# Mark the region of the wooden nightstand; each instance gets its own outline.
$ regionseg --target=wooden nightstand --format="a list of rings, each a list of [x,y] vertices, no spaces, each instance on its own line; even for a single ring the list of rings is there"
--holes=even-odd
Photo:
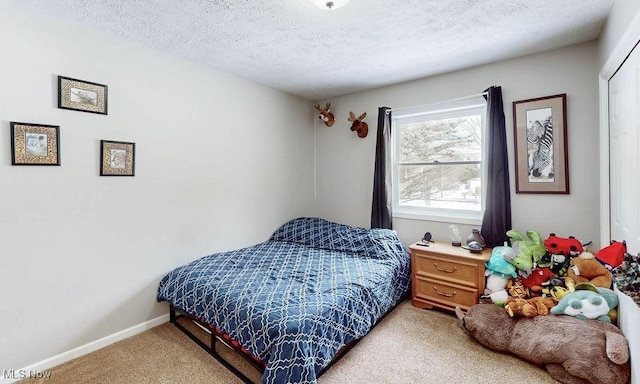
[[[430,243],[428,247],[415,244],[410,246],[412,266],[412,305],[421,308],[431,308],[435,306],[450,310],[458,306],[465,311],[478,302],[479,295],[483,293],[485,286],[485,269],[484,265],[489,259],[491,255],[491,249],[485,249],[480,253],[472,253],[460,247],[454,247],[448,243]]]

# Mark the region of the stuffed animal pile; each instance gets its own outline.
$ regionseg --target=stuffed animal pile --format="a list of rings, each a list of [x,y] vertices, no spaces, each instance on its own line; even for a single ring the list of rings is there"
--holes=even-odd
[[[543,241],[541,237],[536,231],[528,230],[525,235],[515,230],[506,232],[511,241],[511,246],[501,246],[493,248],[491,257],[485,266],[486,274],[486,289],[483,297],[504,308],[510,317],[524,317],[531,318],[542,315],[566,315],[582,319],[595,319],[606,322],[616,321],[617,295],[611,290],[612,280],[611,265],[604,264],[601,259],[613,264],[619,259],[618,252],[610,249],[613,245],[606,247],[594,254],[584,249],[583,244],[573,236],[564,238],[552,233]]]
[[[507,232],[512,246],[495,247],[486,266],[486,288],[484,297],[493,303],[482,303],[471,307],[466,314],[456,307],[463,329],[473,338],[485,347],[498,351],[511,353],[535,364],[543,364],[551,376],[561,383],[626,384],[630,376],[630,364],[628,341],[615,325],[618,297],[611,289],[613,276],[611,271],[627,268],[624,243],[613,243],[594,254],[586,250],[581,242],[573,237],[562,238],[552,233],[543,241],[535,231],[527,231],[525,235],[513,230]],[[640,269],[636,263],[637,276],[640,281]]]

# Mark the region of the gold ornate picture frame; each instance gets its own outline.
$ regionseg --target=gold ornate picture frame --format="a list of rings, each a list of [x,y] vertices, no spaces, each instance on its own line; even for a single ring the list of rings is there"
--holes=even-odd
[[[516,173],[516,193],[561,194],[569,194],[569,175],[568,152],[566,93],[549,96],[517,101],[513,101],[513,107]]]
[[[135,143],[116,141],[101,140],[100,174],[100,176],[135,176]]]
[[[60,76],[58,76],[58,108],[65,109],[108,115],[108,87],[105,85],[76,79]]]
[[[59,149],[60,137],[60,126],[15,122],[10,122],[11,146],[12,165],[47,165],[60,166],[60,159]]]

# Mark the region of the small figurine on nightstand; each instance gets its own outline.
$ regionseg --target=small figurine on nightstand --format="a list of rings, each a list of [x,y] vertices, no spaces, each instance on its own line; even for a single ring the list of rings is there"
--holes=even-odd
[[[452,232],[451,236],[452,242],[452,246],[460,247],[462,245],[461,242],[461,237],[462,237],[456,225],[452,224],[448,227],[450,228]]]
[[[483,248],[486,244],[485,245],[485,240],[478,229],[473,229],[471,234],[470,235],[467,239],[467,245],[474,241],[480,243]]]

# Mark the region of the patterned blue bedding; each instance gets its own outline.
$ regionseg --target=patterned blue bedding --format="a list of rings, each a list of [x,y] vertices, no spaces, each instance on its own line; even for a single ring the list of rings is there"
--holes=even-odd
[[[394,231],[383,229],[364,229],[334,223],[318,218],[297,218],[277,229],[268,241],[243,249],[209,255],[178,268],[166,275],[159,284],[157,300],[164,301],[205,321],[228,335],[252,354],[266,363],[262,384],[303,383],[316,383],[317,374],[327,365],[342,346],[365,335],[380,317],[397,302],[408,289],[410,280],[410,257]]]

